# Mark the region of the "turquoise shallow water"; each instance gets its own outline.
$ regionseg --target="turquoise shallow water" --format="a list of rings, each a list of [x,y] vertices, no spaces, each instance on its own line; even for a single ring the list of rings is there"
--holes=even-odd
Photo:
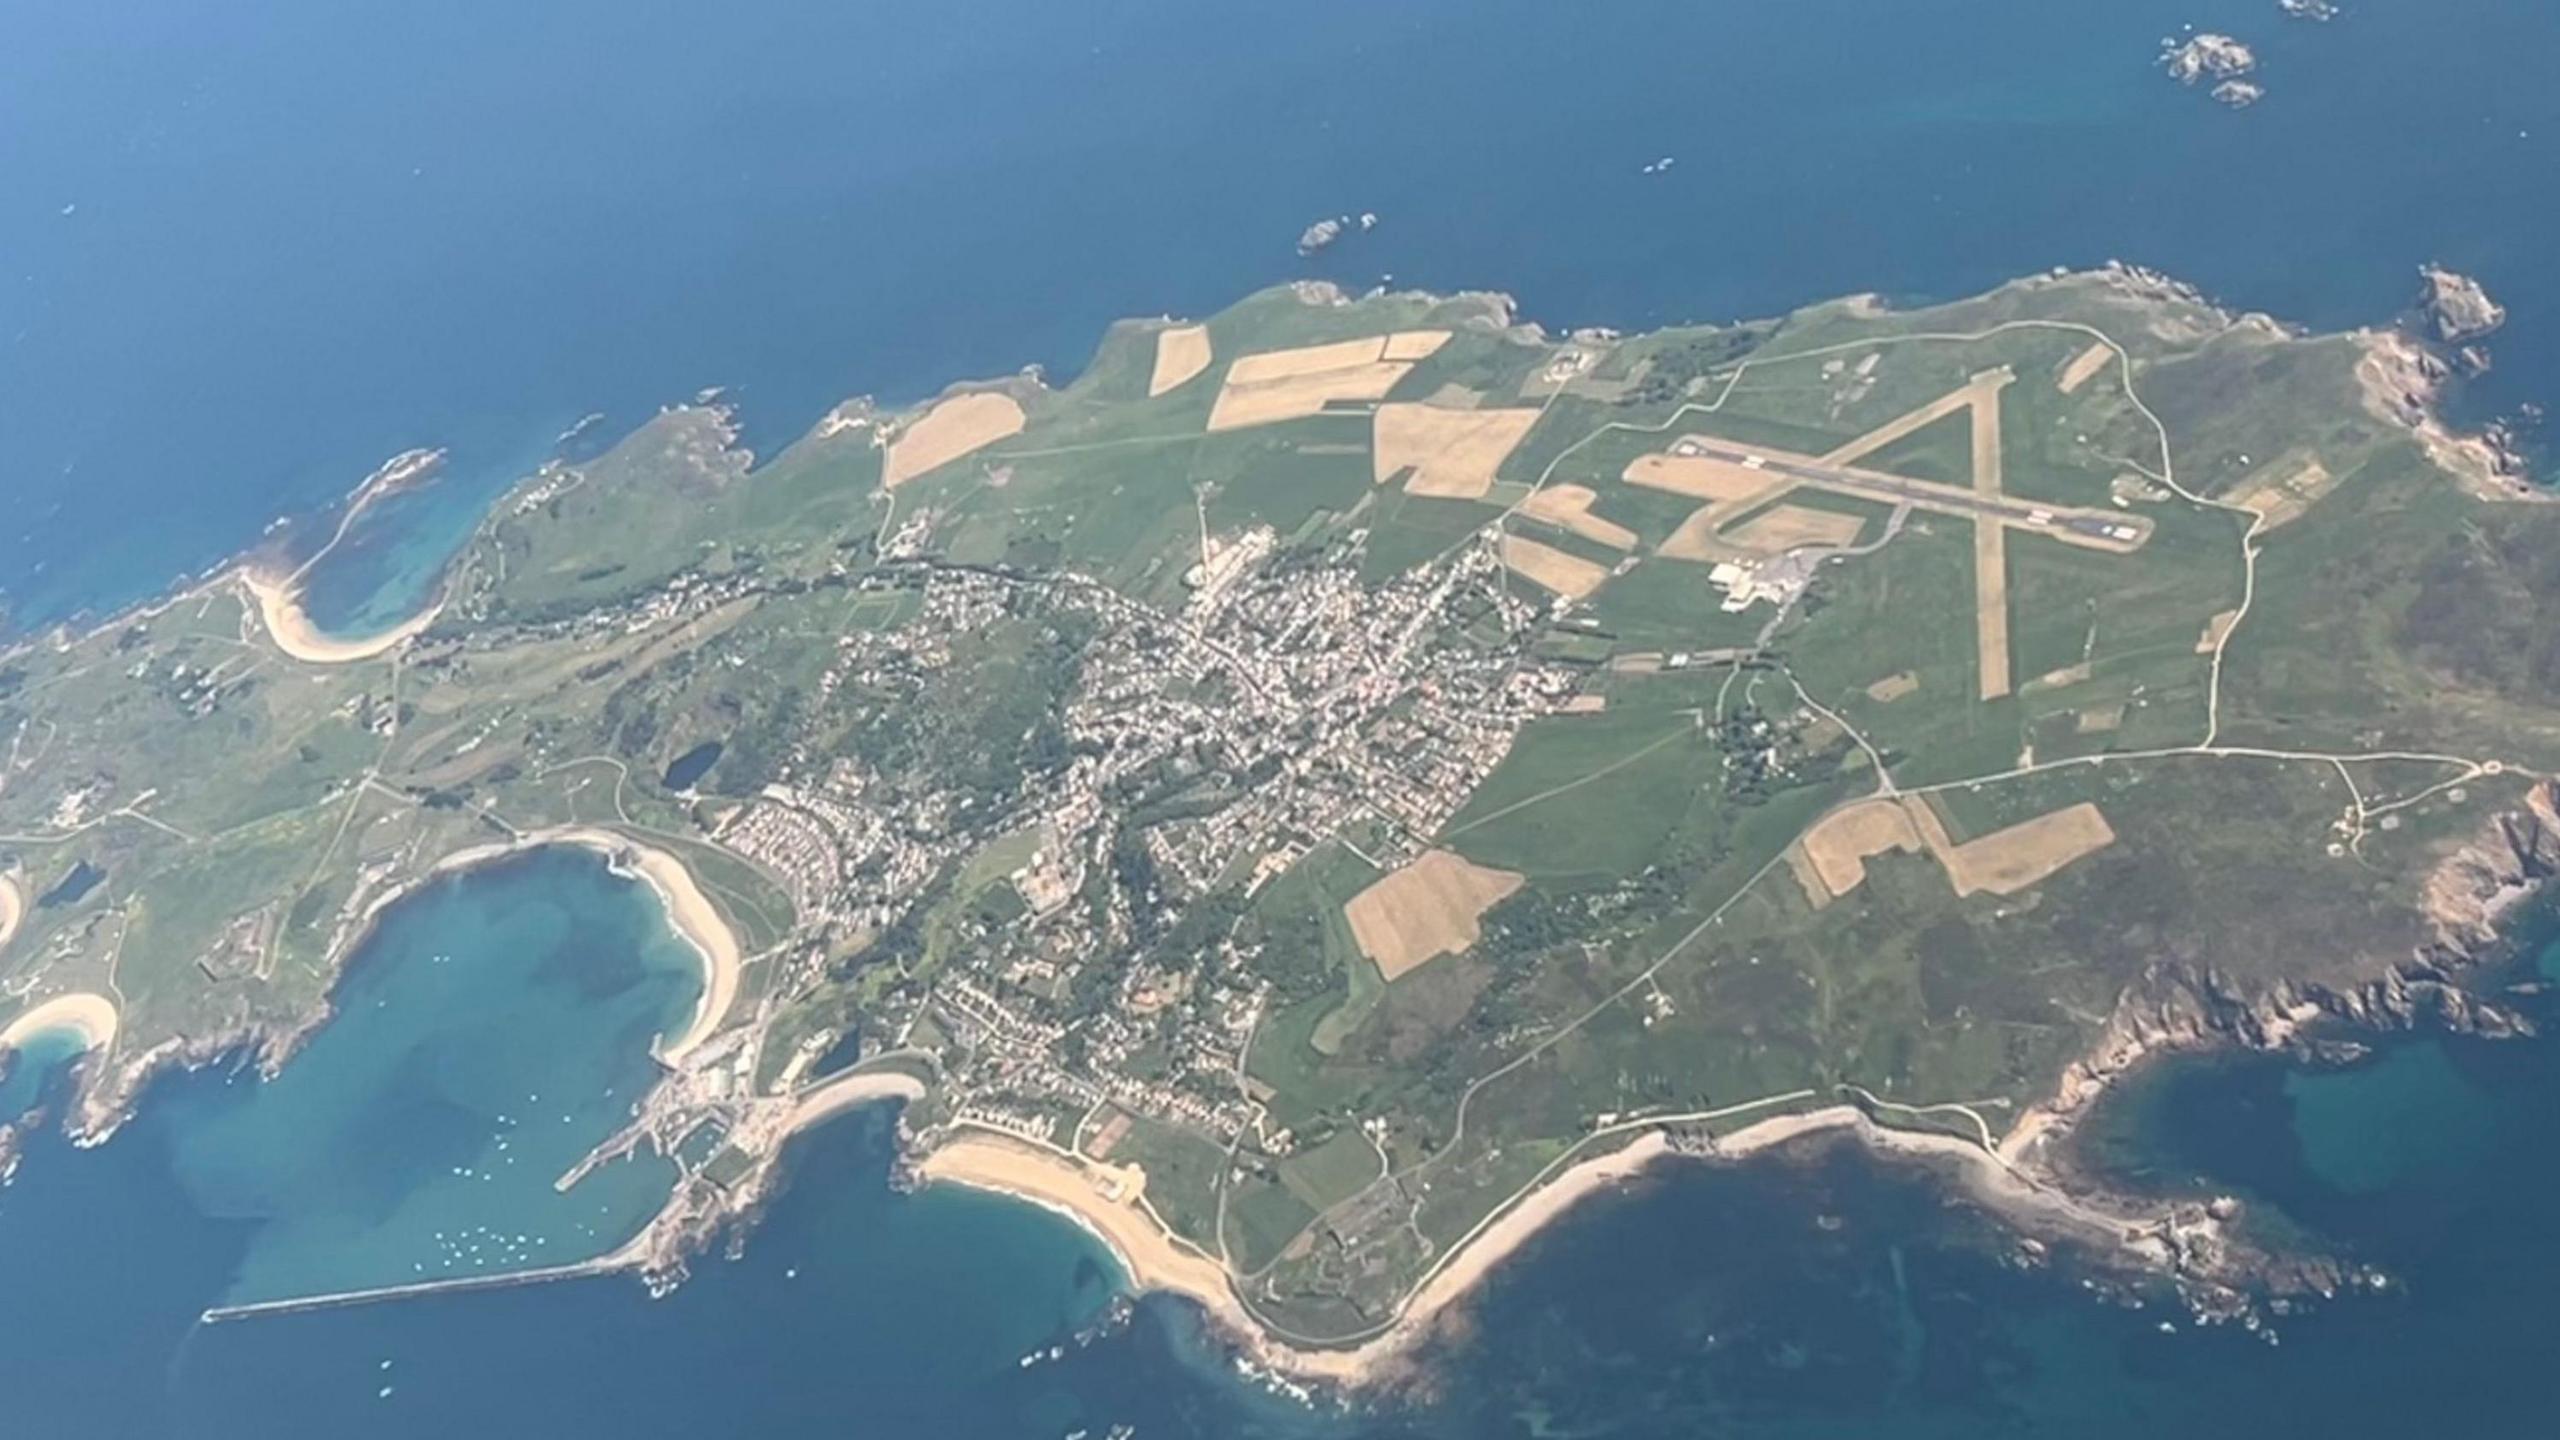
[[[649,1156],[605,1167],[565,1194],[553,1182],[623,1124],[656,1073],[647,1051],[654,1036],[682,1027],[699,992],[698,961],[667,929],[646,892],[609,875],[598,856],[565,850],[537,852],[435,882],[387,915],[336,995],[337,1015],[271,1083],[238,1074],[182,1088],[163,1103],[174,1168],[196,1208],[216,1217],[257,1220],[260,1229],[224,1298],[241,1302],[587,1259],[629,1238],[661,1204],[672,1171]]]
[[[249,1277],[391,1257],[445,1199],[422,1164],[462,1134],[485,1156],[499,1092],[417,1081],[441,1067],[389,1066],[315,1046],[296,1062],[354,1076],[382,1135],[363,1147],[289,1145],[296,1067],[263,1098],[213,1073],[165,1081],[115,1142],[84,1152],[39,1136],[19,1183],[0,1194],[0,1386],[31,1433],[204,1437],[904,1434],[1055,1438],[1125,1423],[1150,1436],[1665,1436],[1838,1437],[2538,1434],[2549,1408],[2540,1362],[2560,1261],[2543,1201],[2560,1177],[2560,1043],[2482,1043],[2423,1033],[2384,1041],[2366,1064],[2312,1072],[2269,1057],[2164,1066],[2113,1102],[2100,1127],[2126,1184],[2234,1193],[2321,1245],[2392,1274],[2393,1291],[2281,1318],[2282,1347],[2093,1302],[2068,1266],[2019,1268],[2001,1237],[1917,1174],[1879,1166],[1848,1146],[1737,1171],[1673,1167],[1578,1211],[1496,1275],[1428,1369],[1428,1389],[1352,1408],[1306,1407],[1238,1379],[1187,1306],[1151,1299],[1113,1323],[1114,1266],[1084,1235],[1041,1210],[967,1192],[891,1190],[892,1113],[862,1111],[798,1143],[789,1187],[733,1260],[707,1256],[676,1295],[654,1303],[621,1278],[563,1283],[209,1327],[193,1317]],[[648,906],[572,856],[550,856],[404,914],[354,972],[347,996],[433,993],[441,940],[538,938],[546,907],[590,884],[589,915]],[[262,1207],[206,1206],[207,1159],[249,1137],[278,1147]],[[517,1067],[530,1032],[467,1041],[479,1022],[449,1012],[407,1027],[421,1051]],[[539,1009],[564,972],[556,961],[476,968],[480,1002]],[[591,959],[568,970],[598,992],[618,991],[649,967]],[[446,1102],[483,1114],[469,1123],[414,1125]],[[624,932],[609,941],[637,956],[657,937]],[[339,1236],[313,1217],[365,1222]]]
[[[6,1062],[6,1078],[0,1078],[0,1125],[25,1114],[47,1099],[63,1078],[65,1070],[83,1051],[83,1042],[76,1032],[50,1029],[30,1037]]]
[[[1508,289],[1548,323],[1637,325],[1759,314],[1851,289],[1946,297],[2046,266],[2131,258],[2306,323],[2350,326],[2390,315],[2430,257],[2481,273],[2514,312],[2475,414],[2560,395],[2560,280],[2543,251],[2560,195],[2560,9],[2496,0],[2369,0],[2336,26],[2284,26],[2264,0],[2061,6],[2038,0],[1640,0],[1602,8],[1452,0],[1240,11],[1144,1],[635,9],[589,0],[511,10],[141,2],[16,15],[0,69],[0,592],[18,624],[124,603],[252,541],[275,515],[315,515],[397,449],[451,446],[451,478],[374,515],[313,579],[323,622],[362,629],[411,607],[485,500],[593,409],[614,429],[705,384],[732,384],[763,448],[851,391],[906,397],[1034,360],[1071,370],[1115,315],[1204,310],[1291,275]],[[1442,1436],[2533,1435],[2552,1431],[2544,1352],[2559,1287],[2560,1046],[2409,1038],[2345,1072],[2250,1060],[2167,1069],[2124,1099],[2118,1159],[2138,1182],[2235,1190],[2404,1283],[2285,1323],[2282,1348],[2092,1305],[2067,1272],[2015,1270],[1927,1185],[1848,1155],[1736,1173],[1673,1171],[1560,1227],[1491,1285],[1429,1399],[1346,1415],[1306,1411],[1236,1381],[1183,1307],[1148,1302],[1125,1328],[1025,1370],[1016,1361],[1091,1324],[1115,1282],[1105,1256],[1050,1215],[977,1196],[889,1191],[887,1116],[847,1118],[800,1147],[795,1185],[745,1248],[661,1303],[610,1280],[206,1329],[194,1317],[222,1299],[406,1277],[503,1254],[562,1259],[635,1224],[657,1181],[644,1163],[554,1198],[547,1181],[644,1079],[646,1039],[688,1003],[680,957],[636,893],[565,855],[474,878],[402,912],[347,980],[340,1019],[272,1086],[215,1071],[163,1082],[113,1144],[81,1152],[40,1136],[0,1206],[0,1431],[110,1437],[985,1435],[1413,1434]],[[2244,34],[2267,59],[2268,103],[2228,115],[2150,69],[2156,39],[2190,22]],[[1311,265],[1288,254],[1307,219],[1374,208],[1386,223]],[[0,1104],[40,1093],[46,1066],[24,1064]]]

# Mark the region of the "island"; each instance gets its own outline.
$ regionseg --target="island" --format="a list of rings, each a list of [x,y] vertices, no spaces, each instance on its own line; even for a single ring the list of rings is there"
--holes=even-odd
[[[2209,32],[2197,34],[2182,43],[2172,39],[2163,42],[2161,63],[2172,78],[2189,88],[2210,80],[2209,95],[2229,108],[2246,108],[2264,98],[2264,86],[2246,77],[2257,71],[2257,58],[2249,46],[2231,36]]]
[[[544,466],[496,503],[418,617],[383,637],[315,636],[290,602],[307,558],[264,554],[107,622],[26,639],[0,655],[0,1032],[71,1026],[88,1046],[66,1124],[90,1141],[112,1133],[155,1073],[236,1056],[285,1067],[378,918],[431,877],[532,846],[583,845],[653,891],[705,966],[702,996],[628,1125],[567,1176],[643,1147],[671,1158],[674,1189],[645,1233],[586,1264],[670,1284],[722,1237],[742,1237],[787,1175],[790,1137],[854,1105],[899,1103],[909,1182],[1002,1190],[1073,1216],[1117,1252],[1134,1285],[1196,1299],[1256,1365],[1355,1384],[1426,1354],[1449,1308],[1578,1199],[1658,1164],[1760,1164],[1845,1142],[1932,1169],[2020,1238],[2226,1317],[2356,1281],[2354,1266],[2284,1249],[2228,1197],[2116,1194],[2070,1143],[2095,1100],[2146,1057],[2185,1048],[2303,1046],[2337,1025],[2517,1029],[2480,969],[2560,863],[2559,511],[2493,446],[2438,416],[2439,337],[2404,328],[2321,335],[2221,308],[2161,275],[2110,265],[1916,310],[1858,296],[1740,325],[1550,335],[1500,297],[1273,288],[1203,320],[1122,323],[1072,382],[968,382],[906,411],[850,400],[776,455],[749,455],[718,398],[671,407],[593,458]]]

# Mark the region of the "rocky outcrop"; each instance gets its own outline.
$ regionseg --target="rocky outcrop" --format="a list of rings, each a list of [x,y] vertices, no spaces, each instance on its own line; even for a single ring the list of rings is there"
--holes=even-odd
[[[2529,1019],[2456,983],[2462,972],[2507,954],[2516,909],[2560,880],[2560,782],[2536,782],[2515,809],[2497,815],[2429,872],[2419,897],[2430,935],[2406,960],[2361,983],[2284,982],[2252,987],[2200,966],[2163,962],[2123,995],[2089,1051],[2065,1069],[2051,1098],[2022,1116],[1996,1153],[2017,1172],[2069,1192],[2134,1210],[2060,1143],[2113,1083],[2157,1055],[2231,1049],[2289,1053],[2329,1063],[2351,1063],[2366,1047],[2336,1031],[2387,1032],[2427,1025],[2455,1033],[2499,1038],[2533,1033]],[[2237,1200],[2179,1204],[2139,1234],[2167,1248],[2170,1259],[2161,1269],[2194,1319],[2261,1330],[2268,1314],[2283,1314],[2294,1301],[2389,1286],[2384,1275],[2290,1243],[2261,1245],[2242,1234]]]
[[[1310,255],[1332,246],[1339,238],[1344,228],[1346,217],[1329,217],[1313,223],[1303,231],[1297,243],[1297,251],[1301,256]]]
[[[2192,87],[2206,80],[2227,81],[2255,72],[2257,62],[2254,53],[2247,45],[2228,35],[2207,32],[2196,35],[2182,44],[2171,41],[2164,42],[2162,64],[2172,78]]]
[[[2227,1048],[2340,1056],[2305,1033],[2318,1022],[2380,1033],[2431,1024],[2456,1033],[2501,1037],[2532,1033],[2531,1021],[2454,983],[2458,974],[2503,952],[2508,922],[2516,908],[2560,878],[2560,781],[2535,783],[2516,809],[2495,816],[2433,869],[2422,885],[2420,904],[2432,933],[2406,961],[2359,985],[2288,981],[2252,989],[2205,968],[2163,962],[2124,994],[2089,1051],[2064,1069],[2051,1098],[2022,1117],[2000,1149],[2014,1163],[2058,1164],[2057,1144],[2106,1089],[2137,1065],[2156,1055]]]
[[[2355,373],[2368,411],[2408,430],[2434,465],[2479,498],[2546,503],[2553,497],[2530,482],[2528,467],[2507,425],[2493,425],[2479,432],[2458,431],[2439,412],[2440,393],[2453,374],[2453,367],[2416,335],[2404,329],[2359,331],[2355,337],[2364,353]]]
[[[1308,226],[1302,233],[1297,243],[1298,254],[1309,256],[1332,246],[1354,227],[1363,232],[1374,228],[1379,217],[1373,212],[1365,212],[1356,217],[1346,215],[1321,219]]]
[[[2421,303],[2439,339],[2448,344],[2459,344],[2491,334],[2504,325],[2507,311],[2492,299],[2478,280],[2432,263],[2420,269],[2425,288]]]
[[[111,1065],[95,1064],[86,1072],[65,1127],[74,1144],[85,1147],[103,1143],[130,1117],[148,1085],[166,1072],[195,1070],[217,1063],[252,1064],[263,1078],[272,1078],[312,1035],[335,1014],[333,1006],[324,1002],[298,1021],[252,1020],[193,1037],[169,1039]]]
[[[2494,816],[2473,839],[2457,849],[2429,874],[2422,890],[2422,908],[2436,932],[2439,964],[2460,965],[2477,959],[2499,943],[2502,925],[2515,908],[2560,876],[2560,781],[2545,780],[2534,783],[2517,809]]]

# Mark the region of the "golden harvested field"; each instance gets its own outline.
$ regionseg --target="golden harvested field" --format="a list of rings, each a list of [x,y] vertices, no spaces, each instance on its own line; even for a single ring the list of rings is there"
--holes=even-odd
[[[1585,598],[1607,580],[1610,571],[1598,564],[1542,543],[1506,534],[1502,540],[1502,560],[1509,568],[1549,590],[1576,599]]]
[[[1771,557],[1805,545],[1844,546],[1854,542],[1865,525],[1859,516],[1781,503],[1733,530],[1727,538],[1741,548]]]
[[[1879,703],[1890,703],[1915,692],[1921,687],[1915,672],[1905,671],[1884,678],[1866,687],[1865,694]]]
[[[1390,982],[1440,954],[1461,952],[1478,940],[1482,913],[1521,887],[1523,875],[1476,865],[1448,850],[1434,850],[1369,886],[1344,906],[1344,915],[1360,948]]]
[[[1392,361],[1417,361],[1435,354],[1450,337],[1450,332],[1445,330],[1396,331],[1385,338],[1380,358]]]
[[[883,484],[891,489],[1024,429],[1026,415],[1011,395],[984,390],[945,399],[912,423],[889,445],[883,466]]]
[[[1822,909],[1831,904],[1834,898],[1802,843],[1790,844],[1782,854],[1805,896],[1815,909]]]
[[[1821,887],[1832,899],[1850,893],[1864,882],[1866,858],[1891,851],[1919,851],[1923,845],[1909,815],[1900,803],[1886,798],[1852,804],[1821,819],[1800,841],[1801,852]]]
[[[1749,502],[1790,484],[1785,478],[1733,462],[1702,456],[1650,454],[1637,457],[1625,469],[1621,477],[1629,483],[1710,501]]]
[[[2029,888],[2074,862],[2114,842],[2115,833],[2095,804],[2082,802],[1957,845],[1937,812],[1923,797],[1861,801],[1827,815],[1808,832],[1788,859],[1817,907],[1854,890],[1865,880],[1865,859],[1882,853],[1926,850],[1938,862],[1959,897],[1985,892],[2009,896]]]
[[[1224,381],[1229,387],[1258,385],[1360,367],[1381,360],[1386,337],[1374,336],[1244,355],[1231,364]]]
[[[1662,559],[1711,563],[1744,558],[1736,547],[1718,538],[1716,531],[1738,506],[1730,503],[1710,503],[1691,513],[1656,549],[1655,555]]]
[[[1910,802],[1915,818],[1959,897],[1985,891],[2006,896],[2028,889],[2074,862],[2113,843],[2116,835],[2096,804],[2081,802],[1958,845],[1948,845],[1944,827],[1923,800]]]
[[[2073,393],[2102,370],[2115,353],[2103,342],[2094,342],[2070,360],[2060,373],[2057,383],[2059,391],[2064,394]]]
[[[1153,368],[1148,393],[1150,398],[1160,396],[1188,382],[1207,368],[1213,357],[1211,341],[1205,326],[1193,324],[1166,328],[1158,332]]]
[[[1666,559],[1711,562],[1744,557],[1737,547],[1719,537],[1717,531],[1728,519],[1792,488],[1792,481],[1743,465],[1706,457],[1654,454],[1636,457],[1621,474],[1628,483],[1710,501],[1684,520],[1655,552]]]
[[[1412,351],[1427,354],[1446,338],[1446,332],[1404,332],[1394,336],[1372,337],[1242,356],[1230,366],[1205,428],[1213,432],[1266,424],[1317,414],[1333,402],[1381,400],[1412,368]],[[1385,358],[1394,342],[1406,341],[1398,358]],[[1437,336],[1425,348],[1408,337]]]
[[[1639,539],[1635,532],[1590,512],[1596,493],[1582,485],[1561,484],[1546,487],[1531,495],[1521,506],[1522,513],[1558,526],[1572,533],[1619,550],[1631,550]]]
[[[1268,424],[1315,415],[1334,402],[1376,400],[1390,392],[1410,368],[1407,364],[1382,362],[1246,386],[1227,385],[1219,392],[1206,428],[1213,432]]]
[[[1492,484],[1499,466],[1536,422],[1541,412],[1537,408],[1453,409],[1413,403],[1382,404],[1375,413],[1372,446],[1374,479],[1382,484],[1409,467],[1413,472],[1403,486],[1409,493],[1433,498],[1482,499]]]

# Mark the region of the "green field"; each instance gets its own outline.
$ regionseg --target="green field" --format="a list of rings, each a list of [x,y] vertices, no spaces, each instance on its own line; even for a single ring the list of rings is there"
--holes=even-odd
[[[2442,942],[2428,881],[2560,754],[2560,505],[2484,499],[2364,394],[2365,341],[2237,320],[2140,276],[2043,276],[1926,310],[1837,301],[1759,324],[1555,341],[1492,299],[1267,290],[1206,319],[1212,363],[1163,397],[1146,397],[1162,321],[1116,325],[1074,381],[1003,380],[1024,428],[884,490],[882,445],[920,419],[858,403],[759,464],[715,405],[670,408],[594,458],[527,477],[494,507],[449,571],[434,622],[413,642],[339,664],[294,659],[225,578],[131,615],[0,653],[0,874],[28,904],[0,956],[0,1010],[78,989],[112,997],[123,1028],[90,1085],[121,1099],[170,1056],[266,1042],[316,1020],[370,913],[455,852],[573,824],[609,827],[680,857],[754,962],[721,1059],[770,1088],[808,1036],[856,1030],[936,1088],[910,1115],[931,1128],[973,1107],[1037,1137],[1107,1112],[1131,1117],[1112,1158],[1144,1168],[1148,1203],[1181,1234],[1252,1277],[1256,1304],[1318,1334],[1375,1322],[1435,1257],[1599,1124],[1860,1086],[1898,1104],[1966,1104],[1995,1131],[2043,1100],[2111,1021],[2184,994],[2351,993]],[[1656,553],[1704,501],[1624,482],[1627,465],[1694,432],[1820,455],[2006,367],[1998,435],[2009,494],[2138,518],[2148,541],[2120,554],[2017,529],[2002,538],[2009,693],[1983,700],[1972,520],[1798,487],[1782,503],[1858,517],[1863,553],[1822,559],[1793,604],[1726,612],[1702,565]],[[1788,857],[1828,811],[1889,789],[1922,797],[1975,864],[2013,827],[2086,803],[2114,838],[2052,871],[1958,894],[1937,857],[1879,852],[1845,895],[1811,890]],[[1375,483],[1371,407],[1392,400],[1545,407],[1484,501],[1421,497]],[[1356,943],[1343,906],[1435,846],[1521,879],[1393,983]],[[1293,419],[1208,433],[1216,399],[1243,356],[1424,329],[1450,334],[1408,370],[1359,369]],[[1570,605],[1500,569],[1490,538],[1504,528],[1622,573]],[[1865,468],[1970,486],[1973,433],[1960,412],[1865,455]],[[1588,486],[1626,553],[1509,511],[1542,484]],[[2334,482],[2271,530],[2233,503],[2314,465]],[[760,1099],[723,1086],[702,1117],[733,1138]],[[2067,395],[2058,377],[2102,335],[2125,352]],[[718,762],[670,794],[668,764],[716,742]]]

